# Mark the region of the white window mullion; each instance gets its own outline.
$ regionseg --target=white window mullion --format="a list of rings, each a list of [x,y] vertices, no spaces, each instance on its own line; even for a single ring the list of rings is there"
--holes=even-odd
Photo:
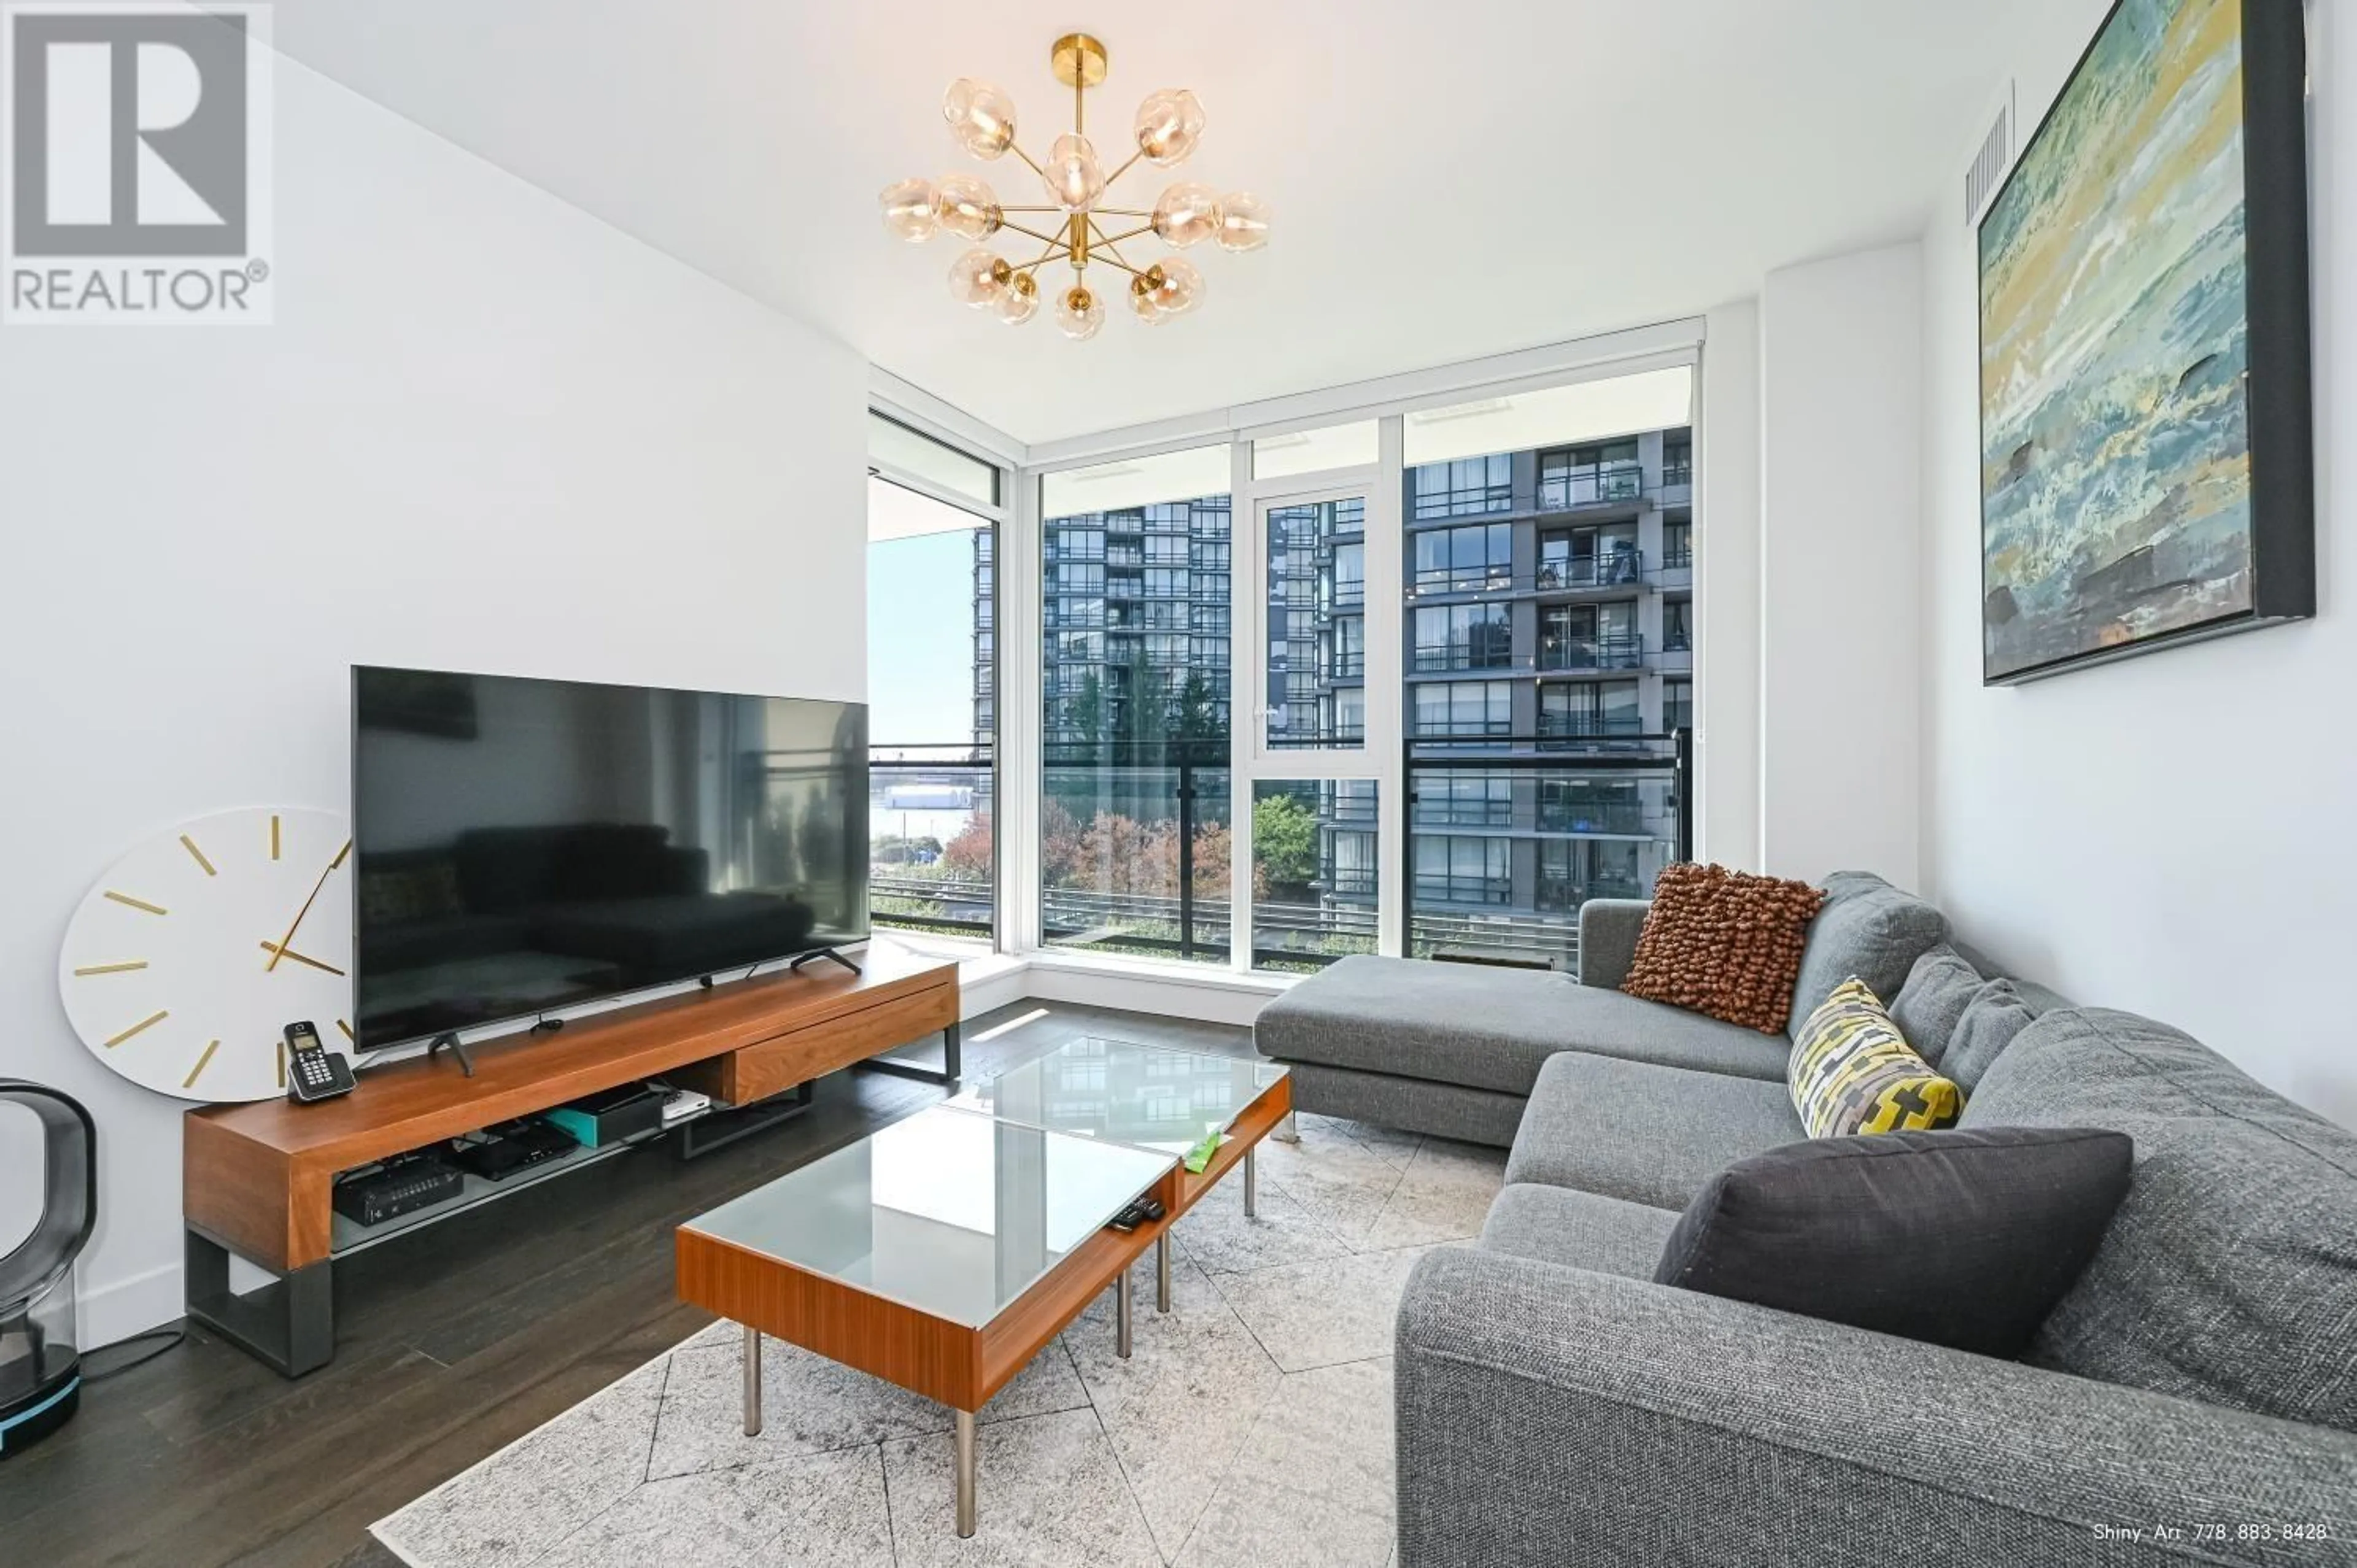
[[[1001,685],[996,700],[998,925],[1000,950],[1010,953],[1030,952],[1042,946],[1040,827],[1044,681],[1039,482],[1035,471],[1018,468],[1010,477],[1014,505],[1000,532],[996,568],[998,589],[998,653]]]
[[[1369,499],[1366,521],[1367,556],[1366,708],[1371,751],[1378,733],[1383,737],[1378,757],[1378,953],[1394,958],[1406,952],[1405,875],[1412,809],[1405,764],[1406,721],[1402,651],[1405,644],[1404,419],[1395,413],[1380,421],[1378,476]]]

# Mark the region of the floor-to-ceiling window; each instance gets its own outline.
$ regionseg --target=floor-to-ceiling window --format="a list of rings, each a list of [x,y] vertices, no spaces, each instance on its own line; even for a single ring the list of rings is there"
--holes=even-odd
[[[1680,852],[1671,728],[1691,723],[1691,590],[1695,527],[1691,485],[1691,375],[1677,370],[1491,399],[1405,416],[1402,562],[1408,605],[1401,627],[1409,798],[1407,951],[1462,949],[1573,960],[1578,907],[1589,897],[1641,896],[1661,866]]]
[[[1041,946],[1097,955],[1283,971],[1311,968],[1351,951],[1457,949],[1570,960],[1585,899],[1641,893],[1684,843],[1673,732],[1692,723],[1694,550],[1690,369],[1682,366],[1256,437],[1037,472],[1038,527],[1020,562],[995,562],[1037,593],[1038,682],[1019,701],[1039,721],[1036,897]]]
[[[1043,475],[1040,482],[1041,735],[1039,857],[1040,935],[1048,947],[1222,964],[1230,961],[1230,691],[1232,555],[1228,447],[1224,446]]]
[[[871,417],[868,574],[871,915],[877,928],[989,941],[996,933],[997,841],[994,812],[998,693],[996,543],[1002,476],[994,466],[879,414]]]

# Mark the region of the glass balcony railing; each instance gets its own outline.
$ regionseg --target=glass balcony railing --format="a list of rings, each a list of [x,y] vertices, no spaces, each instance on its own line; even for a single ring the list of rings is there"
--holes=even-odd
[[[1636,635],[1590,637],[1543,634],[1537,666],[1542,671],[1612,671],[1641,668],[1644,658],[1643,638]]]
[[[1643,574],[1643,554],[1632,548],[1598,554],[1576,554],[1564,559],[1542,563],[1534,586],[1542,592],[1642,585]]]
[[[1225,964],[1230,939],[1230,748],[1226,739],[1134,741],[1050,740],[1043,746],[1039,840],[1041,929],[1047,945],[1057,948]]]
[[[1510,671],[1514,665],[1511,648],[1502,638],[1494,646],[1459,642],[1416,646],[1411,653],[1411,669],[1415,673],[1425,674],[1460,671]]]
[[[930,743],[871,747],[869,833],[871,922],[877,928],[989,940],[995,932],[996,859],[993,748],[990,744]],[[977,705],[977,724],[988,723],[992,709]]]
[[[1508,563],[1489,564],[1421,569],[1413,574],[1409,597],[1444,594],[1480,593],[1503,593],[1519,586]]]
[[[1541,712],[1538,728],[1543,746],[1564,742],[1598,739],[1630,739],[1643,734],[1641,716],[1632,714],[1587,712]]]
[[[1625,463],[1600,467],[1543,472],[1539,480],[1538,503],[1542,510],[1559,510],[1596,505],[1626,503],[1641,499],[1644,493],[1642,465]]]
[[[1664,488],[1689,486],[1693,483],[1693,466],[1690,458],[1665,462],[1663,473],[1662,483]]]
[[[1552,800],[1541,798],[1535,823],[1541,832],[1634,836],[1647,832],[1649,822],[1642,804],[1635,800],[1580,801]]]
[[[1453,753],[1447,739],[1412,739],[1405,746],[1405,776],[1409,796],[1410,859],[1405,880],[1409,952],[1422,958],[1445,950],[1458,956],[1549,964],[1577,971],[1578,908],[1591,897],[1646,897],[1661,867],[1691,856],[1692,744],[1688,733],[1621,736],[1625,746],[1572,757],[1544,751],[1544,737],[1510,736],[1504,752]]]

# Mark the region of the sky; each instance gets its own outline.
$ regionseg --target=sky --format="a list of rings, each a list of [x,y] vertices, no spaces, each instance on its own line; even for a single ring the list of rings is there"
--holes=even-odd
[[[973,530],[962,530],[871,542],[868,578],[868,650],[871,744],[879,747],[931,743],[971,744],[973,729]]]

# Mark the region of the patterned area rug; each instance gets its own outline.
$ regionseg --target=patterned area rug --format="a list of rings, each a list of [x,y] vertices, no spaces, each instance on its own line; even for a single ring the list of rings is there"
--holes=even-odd
[[[1394,1541],[1391,1328],[1406,1273],[1431,1245],[1473,1237],[1501,1183],[1503,1152],[1303,1114],[1300,1144],[1262,1144],[1258,1218],[1243,1216],[1241,1177],[1233,1173],[1177,1226],[1172,1312],[1155,1313],[1151,1254],[1136,1268],[1133,1358],[1117,1359],[1110,1291],[1007,1385],[979,1416],[979,1531],[964,1541],[953,1535],[950,1414],[943,1407],[775,1340],[765,1346],[763,1434],[742,1436],[738,1329],[716,1324],[373,1527],[378,1541],[416,1568],[972,1563],[1386,1565]]]

